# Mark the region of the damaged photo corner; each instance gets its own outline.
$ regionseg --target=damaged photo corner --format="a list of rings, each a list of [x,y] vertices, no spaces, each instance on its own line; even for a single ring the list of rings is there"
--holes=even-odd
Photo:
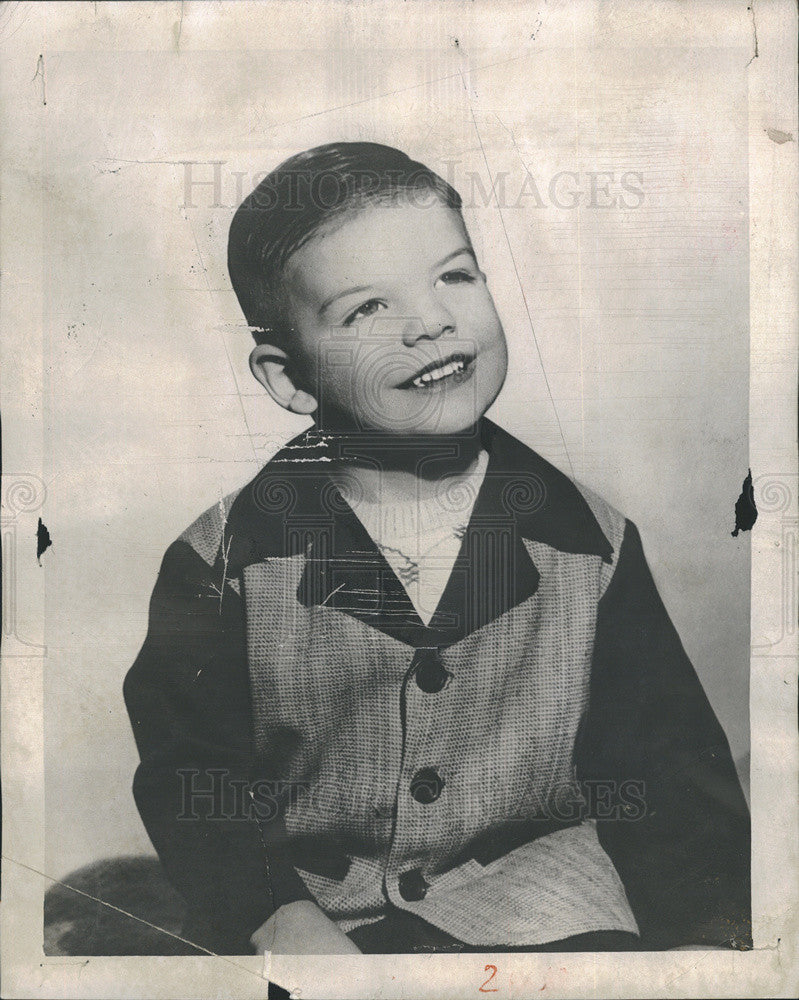
[[[688,29],[678,4],[665,3],[643,26],[632,3],[330,3],[311,4],[18,4],[0,10],[5,111],[3,365],[3,996],[288,996],[527,996],[794,995],[795,978],[796,593],[795,248],[796,99],[783,70],[795,57],[795,10],[708,1]]]

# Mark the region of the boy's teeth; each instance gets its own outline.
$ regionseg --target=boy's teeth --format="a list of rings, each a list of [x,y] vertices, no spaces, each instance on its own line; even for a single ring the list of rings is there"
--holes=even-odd
[[[450,375],[463,371],[465,366],[463,361],[459,359],[450,362],[441,367],[428,372],[420,376],[413,380],[413,385],[417,387],[421,387],[432,384]]]

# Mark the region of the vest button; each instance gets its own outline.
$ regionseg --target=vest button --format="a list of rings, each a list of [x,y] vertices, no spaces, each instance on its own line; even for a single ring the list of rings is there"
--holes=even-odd
[[[407,902],[417,902],[423,900],[429,887],[422,874],[420,869],[412,869],[401,874],[398,879],[398,887],[399,893],[402,899]]]
[[[443,666],[439,650],[435,648],[420,648],[415,653],[412,665],[417,686],[425,693],[437,693],[443,689],[451,675]]]
[[[443,790],[444,784],[443,780],[435,768],[430,767],[421,769],[415,774],[410,783],[410,791],[413,798],[421,804],[431,804],[439,798]]]

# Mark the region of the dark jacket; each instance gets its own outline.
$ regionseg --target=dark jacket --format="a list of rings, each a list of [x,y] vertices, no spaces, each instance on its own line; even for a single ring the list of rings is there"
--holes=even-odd
[[[141,760],[133,788],[143,820],[169,876],[190,905],[198,942],[219,952],[247,952],[249,936],[280,904],[312,898],[347,931],[399,907],[471,945],[533,945],[595,931],[635,932],[646,950],[696,942],[750,947],[749,819],[726,739],[657,593],[634,525],[488,420],[481,427],[490,460],[452,576],[429,627],[420,621],[403,587],[326,474],[331,445],[310,432],[289,443],[244,489],[204,514],[167,550],[153,595],[148,636],[124,686]]]

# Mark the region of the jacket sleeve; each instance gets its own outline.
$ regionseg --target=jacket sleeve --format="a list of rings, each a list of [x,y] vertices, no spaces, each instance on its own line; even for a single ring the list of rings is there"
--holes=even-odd
[[[643,948],[656,949],[688,944],[725,944],[742,949],[751,947],[750,890],[750,832],[749,815],[726,738],[665,609],[648,568],[637,529],[628,520],[613,577],[599,604],[588,713],[577,757],[578,776],[603,794],[593,796],[600,842],[618,870],[640,928]]]
[[[285,832],[282,816],[285,803],[281,790],[258,774],[252,752],[250,700],[243,607],[239,595],[227,584],[221,597],[211,569],[187,543],[178,540],[165,555],[151,601],[147,639],[125,681],[125,698],[141,760],[132,786],[140,815],[169,879],[188,902],[188,934],[194,943],[217,953],[250,953],[249,936],[281,905],[294,900],[312,898],[293,867],[283,855]]]

